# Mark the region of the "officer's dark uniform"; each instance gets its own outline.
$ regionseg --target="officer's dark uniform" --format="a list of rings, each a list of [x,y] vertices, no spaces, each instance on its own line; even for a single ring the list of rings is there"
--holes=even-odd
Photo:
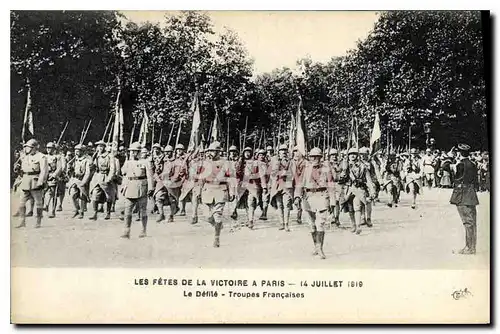
[[[469,145],[461,144],[458,147],[462,155],[466,155],[456,166],[455,186],[449,203],[456,205],[460,216],[465,228],[466,236],[466,246],[461,250],[457,252],[460,254],[475,254],[476,250],[477,231],[476,218],[476,205],[479,204],[476,192],[477,180],[477,167],[469,160],[468,155],[470,149]]]

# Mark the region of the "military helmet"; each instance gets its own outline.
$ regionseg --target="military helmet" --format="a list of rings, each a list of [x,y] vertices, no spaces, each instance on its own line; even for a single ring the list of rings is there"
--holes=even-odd
[[[216,141],[216,142],[211,143],[207,149],[206,151],[220,151],[221,149],[220,143]]]
[[[106,147],[106,143],[104,141],[100,140],[94,144],[97,146],[102,146]]]
[[[273,147],[271,146],[267,146],[266,149],[266,151],[273,151]]]
[[[266,150],[262,149],[259,149],[257,152],[257,154],[264,154],[265,155],[266,154]]]
[[[238,150],[236,146],[235,145],[232,145],[231,147],[230,145],[229,152],[238,152]]]
[[[320,148],[314,147],[314,149],[313,147],[309,153],[309,156],[312,157],[319,157],[317,156],[321,157],[322,156],[322,152]]]
[[[175,146],[176,151],[177,149],[181,149],[184,150],[185,148],[183,144],[180,143]]]
[[[141,148],[140,152],[141,150],[141,153],[149,153],[149,151],[146,147],[142,147],[144,148]]]
[[[39,146],[38,141],[34,139],[31,139],[27,141],[23,146],[32,147],[32,148],[37,147]]]
[[[89,147],[93,147],[94,146],[92,142],[88,142],[87,146]]]
[[[357,148],[353,147],[348,150],[348,155],[352,154],[356,154],[357,155],[359,153]]]
[[[130,145],[128,150],[131,151],[139,151],[141,150],[141,146],[139,142],[135,142]]]
[[[329,155],[333,155],[338,154],[338,153],[337,149],[333,148],[331,150],[330,148]]]
[[[154,143],[156,144],[153,144],[152,148],[157,148],[162,149],[161,145],[158,143]]]
[[[369,154],[369,148],[365,147],[362,147],[359,149],[359,153],[362,154]]]
[[[84,148],[82,144],[78,144],[73,148],[76,150],[82,150]]]
[[[46,144],[46,148],[55,148],[55,144],[53,142],[49,142]]]
[[[413,154],[417,154],[418,152],[416,148],[411,148],[410,153]]]
[[[252,152],[253,151],[252,148],[249,147],[245,147],[243,151],[243,152],[247,151]]]
[[[288,146],[285,144],[283,144],[279,146],[279,151],[284,151],[282,150],[286,151],[288,150]]]
[[[293,152],[299,151],[298,150],[298,146],[294,146],[293,148]]]

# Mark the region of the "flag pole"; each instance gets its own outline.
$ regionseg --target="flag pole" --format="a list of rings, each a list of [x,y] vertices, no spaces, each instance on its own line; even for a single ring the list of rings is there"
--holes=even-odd
[[[178,145],[181,131],[182,124],[182,120],[179,120],[179,126],[176,139],[176,146]]]
[[[170,144],[171,138],[172,138],[175,125],[175,123],[172,123],[172,125],[169,135],[167,143],[168,146]]]

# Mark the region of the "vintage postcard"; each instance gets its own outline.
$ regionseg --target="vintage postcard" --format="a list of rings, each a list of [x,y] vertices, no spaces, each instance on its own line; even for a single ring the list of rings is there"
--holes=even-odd
[[[490,166],[489,119],[491,101],[488,95],[490,65],[490,12],[470,11],[16,11],[10,11],[11,187],[11,322],[17,324],[179,324],[202,323],[409,324],[490,324]]]

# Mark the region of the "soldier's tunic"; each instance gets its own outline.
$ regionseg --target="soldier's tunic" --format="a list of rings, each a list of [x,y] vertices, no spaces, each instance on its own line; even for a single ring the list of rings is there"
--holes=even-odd
[[[191,201],[193,204],[196,199],[197,200],[200,194],[200,190],[199,185],[197,178],[198,167],[199,163],[199,159],[190,155],[183,157],[183,168],[185,175],[182,185],[179,201],[183,202],[183,201],[187,202]]]
[[[469,237],[466,241],[468,247],[475,250],[475,243],[477,236],[477,229],[476,222],[477,216],[476,207],[479,203],[475,189],[477,186],[477,168],[468,158],[464,158],[456,165],[455,186],[450,199],[450,204],[455,204],[463,224],[466,229],[467,235]]]
[[[424,175],[424,179],[427,185],[430,187],[434,181],[434,171],[435,173],[434,166],[434,160],[433,156],[427,154],[423,156],[422,161],[422,170]]]
[[[97,156],[93,163],[95,171],[91,180],[89,189],[91,193],[91,199],[97,203],[112,202],[116,196],[114,192],[116,189],[111,183],[116,172],[116,166],[114,157],[106,152]]]
[[[263,188],[267,188],[266,179],[266,165],[264,162],[252,159],[247,159],[245,163],[243,174],[243,177],[240,184],[240,189],[238,189],[240,198],[242,192],[248,192],[247,197],[247,205],[249,209],[249,214],[248,218],[249,222],[252,222],[254,218],[254,212],[262,197]]]
[[[73,164],[73,174],[69,181],[67,186],[70,196],[75,196],[80,199],[86,202],[90,202],[89,195],[89,183],[91,176],[91,166],[92,162],[88,156],[83,155],[80,157],[75,157]]]
[[[165,155],[158,155],[154,156],[152,161],[153,167],[154,190],[154,198],[155,202],[165,203],[167,199],[167,191],[163,183],[162,175],[165,162]]]
[[[370,173],[364,164],[358,160],[354,162],[349,162],[347,170],[345,172],[347,176],[346,191],[345,199],[347,206],[345,205],[346,211],[352,212],[361,211],[362,206],[366,205],[368,196],[374,197],[375,191],[375,187],[371,179]]]
[[[59,196],[61,192],[60,188],[65,187],[65,184],[61,178],[65,165],[61,156],[54,154],[53,155],[47,154],[46,157],[47,161],[48,171],[47,187],[45,191],[45,195],[44,204],[47,208],[51,200],[56,196]],[[55,203],[52,204],[55,205]]]
[[[316,164],[313,162],[307,162],[299,178],[295,188],[294,197],[303,198],[303,209],[306,210],[309,216],[311,231],[316,231],[320,232],[324,231],[324,226],[328,216],[328,209],[330,205],[330,200],[329,196],[333,193],[334,184],[332,170],[328,163],[322,163]]]
[[[209,219],[218,224],[222,223],[222,216],[225,203],[229,201],[229,198],[235,194],[236,188],[236,178],[232,171],[231,165],[227,160],[220,159],[214,160],[204,160],[198,177],[202,185],[201,196],[201,201],[209,207]]]
[[[342,170],[340,163],[337,161],[335,162],[331,161],[329,162],[333,178],[333,187],[330,188],[330,194],[329,198],[330,202],[330,206],[335,206],[335,205],[343,200],[343,186],[340,182],[339,184],[340,178],[340,174]]]
[[[182,187],[183,182],[185,178],[186,173],[184,167],[184,163],[179,159],[165,159],[162,177],[163,183],[167,191],[168,195],[168,199],[172,208],[179,209],[178,205]]]
[[[388,159],[386,164],[384,176],[385,176],[384,180],[383,189],[392,196],[391,203],[398,203],[401,190],[402,186],[402,181],[400,167],[400,163],[395,159]]]
[[[128,217],[132,216],[132,212],[136,204],[142,217],[147,217],[147,198],[148,190],[153,188],[153,175],[150,163],[147,159],[142,159],[140,160],[127,160],[121,170],[123,176],[126,180],[121,190],[124,197],[125,207],[125,216]]]
[[[43,207],[43,187],[47,181],[49,169],[47,163],[46,156],[40,152],[36,152],[35,154],[29,154],[22,157],[21,162],[22,178],[18,188],[21,190],[20,199],[20,204],[21,210],[25,210],[26,206],[26,202],[31,198],[34,202],[34,208],[37,209],[37,215],[41,218],[41,211]]]
[[[404,170],[406,174],[405,177],[405,191],[408,193],[419,194],[421,186],[421,172],[420,168],[421,164],[417,158],[411,158],[405,162],[404,166]]]

